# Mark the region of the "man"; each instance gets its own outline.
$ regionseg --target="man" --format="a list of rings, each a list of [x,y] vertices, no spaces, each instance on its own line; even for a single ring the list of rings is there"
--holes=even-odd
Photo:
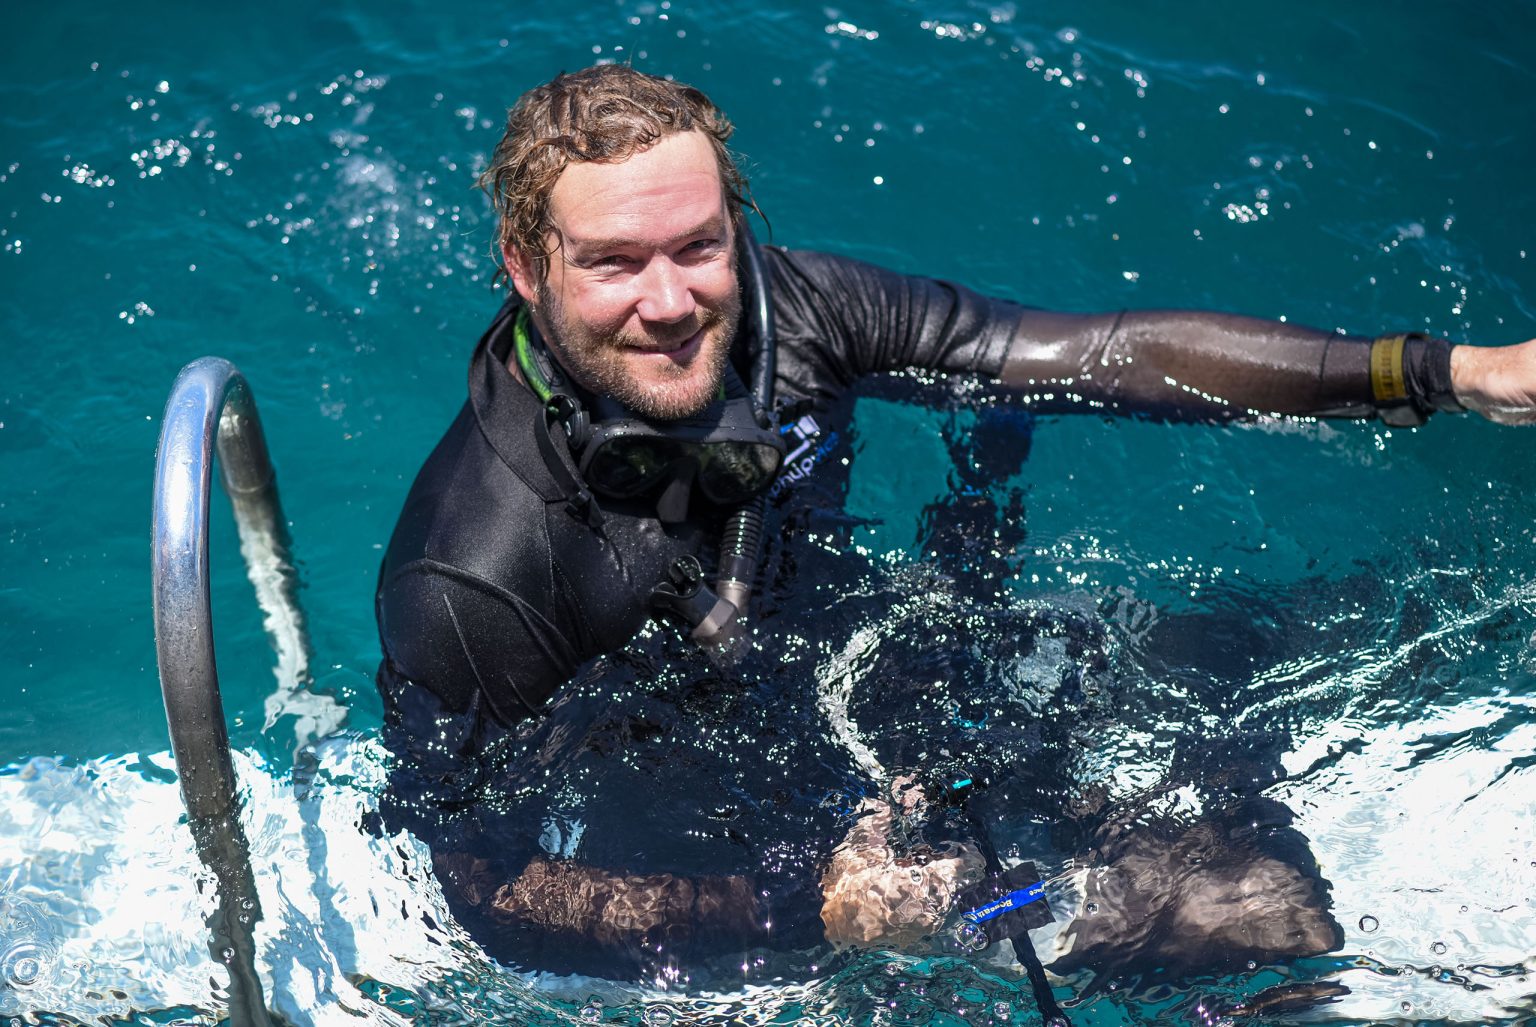
[[[551,814],[522,853],[464,811],[562,786],[550,772],[576,748],[616,752],[674,727],[636,716],[597,731],[607,697],[593,659],[622,650],[653,621],[719,640],[732,633],[753,580],[757,505],[765,494],[788,532],[811,479],[837,461],[837,421],[847,389],[867,376],[911,368],[997,380],[1035,410],[1082,410],[1217,421],[1273,415],[1368,417],[1415,425],[1435,411],[1470,409],[1508,423],[1536,419],[1536,341],[1497,350],[1454,345],[1413,334],[1364,339],[1227,315],[1183,312],[1049,313],[827,255],[752,247],[745,236],[746,185],[725,146],[732,126],[701,92],[617,65],[563,75],[520,98],[483,180],[499,213],[498,246],[513,293],[480,343],[470,369],[470,399],[415,481],[384,561],[376,604],[385,656],[379,679],[403,766],[396,797],[429,835],[449,897],[509,937],[549,936],[637,948],[756,944],[785,930],[769,922],[794,900],[821,906],[816,932],[837,943],[907,946],[933,931],[997,861],[962,825],[942,839],[904,840],[901,822],[952,782],[919,780],[916,765],[885,770],[866,796],[848,795],[853,829],[829,859],[820,852],[811,896],[762,887],[767,870],[712,873],[706,865],[637,868],[602,863],[579,817]],[[1338,933],[1316,918],[1263,948],[1272,954],[1322,951]],[[1289,895],[1303,889],[1285,865],[1254,874]],[[714,672],[664,643],[698,681]],[[698,579],[724,548],[717,591]],[[1156,861],[1139,845],[1122,844],[1124,860]],[[772,411],[760,375],[773,353]],[[720,833],[750,847],[752,834],[723,826]],[[793,446],[782,444],[767,417],[775,412]],[[1200,846],[1181,836],[1161,851]]]

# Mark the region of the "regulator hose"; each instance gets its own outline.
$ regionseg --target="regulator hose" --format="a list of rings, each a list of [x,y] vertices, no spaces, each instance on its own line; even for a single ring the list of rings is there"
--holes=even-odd
[[[726,641],[735,630],[737,620],[749,603],[760,554],[760,546],[767,497],[760,494],[734,510],[727,521],[722,536],[715,590],[719,597],[730,604],[734,612],[724,619],[710,618],[696,628],[692,637],[705,644]],[[747,278],[752,290],[752,309],[757,330],[753,356],[752,395],[754,410],[760,425],[771,428],[776,420],[773,407],[776,366],[776,336],[766,272],[760,246],[748,224],[741,224],[743,259]]]

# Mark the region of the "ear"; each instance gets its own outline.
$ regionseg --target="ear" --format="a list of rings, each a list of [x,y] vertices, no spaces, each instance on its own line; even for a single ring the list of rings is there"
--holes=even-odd
[[[511,246],[503,246],[502,251],[505,266],[511,283],[525,303],[533,304],[537,294],[537,284],[534,272],[534,262],[521,251]]]

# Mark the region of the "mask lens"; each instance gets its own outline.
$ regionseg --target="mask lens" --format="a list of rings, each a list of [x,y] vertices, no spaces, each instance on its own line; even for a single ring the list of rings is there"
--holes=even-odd
[[[586,463],[584,473],[592,487],[601,493],[621,498],[636,496],[654,487],[673,465],[684,455],[678,442],[663,437],[649,436],[621,436],[603,441]]]
[[[770,484],[778,470],[781,459],[781,451],[767,444],[747,442],[718,442],[705,444],[697,481],[700,488],[711,501],[720,504],[740,503],[752,497]]]

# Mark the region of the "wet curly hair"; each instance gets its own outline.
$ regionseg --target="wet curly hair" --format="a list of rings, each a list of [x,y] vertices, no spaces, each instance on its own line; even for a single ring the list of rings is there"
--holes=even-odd
[[[508,114],[505,131],[478,183],[489,196],[498,216],[496,247],[498,254],[510,248],[530,257],[537,282],[545,280],[552,251],[543,242],[552,228],[549,211],[551,194],[558,178],[570,164],[582,162],[619,163],[648,148],[669,134],[701,130],[713,146],[731,218],[739,224],[744,206],[756,209],[749,197],[747,183],[726,145],[734,126],[703,92],[693,87],[636,71],[627,65],[606,64],[562,74],[522,95]]]

